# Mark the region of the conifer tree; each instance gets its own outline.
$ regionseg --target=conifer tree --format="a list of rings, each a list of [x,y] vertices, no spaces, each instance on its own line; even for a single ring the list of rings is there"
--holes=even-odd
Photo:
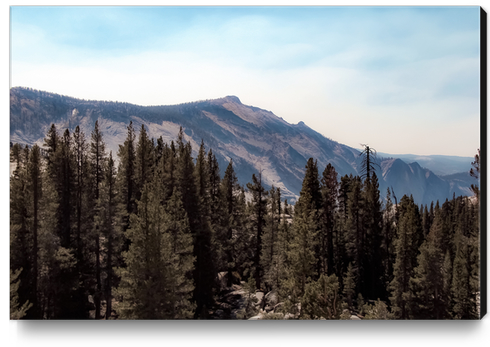
[[[318,175],[318,170],[317,161],[312,158],[309,158],[305,167],[305,176],[303,180],[302,187],[298,201],[298,203],[303,199],[305,203],[302,206],[306,208],[311,208],[315,209],[319,211],[322,205],[322,194],[320,188],[320,183]]]
[[[256,239],[256,234],[253,228],[254,222],[250,217],[251,215],[250,206],[247,206],[245,195],[245,190],[243,186],[238,186],[236,193],[236,206],[234,207],[233,220],[234,229],[232,232],[232,241],[235,257],[234,263],[239,275],[243,279],[253,276],[255,255]],[[226,226],[226,222],[230,219],[224,219]]]
[[[353,300],[355,296],[356,292],[356,285],[354,275],[354,271],[351,263],[349,263],[346,274],[345,275],[343,291],[343,296],[347,303],[349,307],[353,307]]]
[[[116,226],[116,176],[115,165],[111,151],[108,158],[104,172],[104,178],[101,184],[99,198],[97,201],[97,213],[95,217],[95,222],[103,241],[102,246],[105,263],[100,265],[105,274],[105,282],[103,295],[106,301],[106,309],[105,318],[108,319],[112,316],[112,290],[114,286],[115,275],[113,268],[116,262],[115,260],[120,251],[121,243],[121,239],[118,234]]]
[[[130,228],[126,232],[130,241],[129,250],[123,253],[126,268],[119,268],[118,275],[122,278],[116,293],[120,302],[116,310],[122,319],[168,319],[169,305],[168,299],[165,292],[166,288],[166,275],[165,271],[166,265],[161,253],[164,246],[162,237],[163,225],[163,210],[156,192],[150,188],[148,184],[144,184],[141,200],[137,201],[137,214],[130,215]]]
[[[381,249],[383,256],[383,263],[382,267],[384,272],[382,276],[383,282],[383,287],[388,288],[389,284],[393,279],[393,266],[395,262],[395,242],[394,242],[396,235],[396,224],[395,220],[396,216],[396,207],[393,203],[391,199],[391,193],[388,187],[386,198],[385,209],[383,213],[383,237]]]
[[[247,183],[247,187],[252,194],[251,209],[251,214],[253,227],[252,228],[255,233],[256,237],[255,241],[256,243],[254,251],[254,279],[255,279],[257,288],[261,288],[262,283],[263,269],[260,262],[260,257],[262,250],[262,240],[265,224],[265,218],[267,211],[267,202],[266,198],[268,193],[263,186],[262,183],[261,173],[259,173],[258,178],[253,173],[252,178],[252,183]]]
[[[18,291],[20,285],[20,281],[19,276],[23,269],[21,268],[14,272],[10,270],[10,320],[16,320],[20,319],[25,316],[27,311],[33,306],[28,300],[21,305],[19,302],[19,298]]]
[[[237,237],[237,229],[243,227],[242,212],[239,208],[238,201],[241,190],[233,166],[232,160],[230,160],[220,185],[221,201],[216,200],[216,203],[221,204],[221,213],[222,215],[221,224],[217,229],[217,242],[220,246],[223,270],[227,271],[227,286],[231,287],[233,278],[232,272],[236,269],[236,251],[235,244]],[[220,208],[216,206],[214,208]]]
[[[199,204],[199,198],[196,183],[195,167],[191,156],[192,150],[190,142],[184,143],[184,135],[183,130],[181,127],[177,140],[177,146],[176,150],[178,154],[175,177],[176,177],[176,186],[182,197],[183,206],[188,216],[190,229],[193,236],[194,246],[194,255],[196,259],[194,274],[194,281],[195,287],[193,300],[196,302],[196,317],[205,318],[207,315],[207,310],[213,305],[213,290],[215,279],[215,271],[212,264],[211,241],[211,230],[209,224],[202,214],[202,208]]]
[[[39,229],[40,233],[39,244],[39,263],[42,264],[42,270],[39,275],[38,288],[38,294],[40,311],[38,317],[45,319],[58,318],[59,297],[58,294],[59,289],[63,286],[60,269],[61,264],[66,265],[69,269],[69,263],[63,263],[58,255],[66,254],[65,249],[61,249],[58,231],[58,225],[57,220],[59,200],[56,188],[56,184],[52,181],[53,177],[45,170],[42,176],[42,191],[40,204],[43,208],[40,211],[40,220]]]
[[[17,291],[19,302],[25,302],[29,300],[29,284],[32,278],[30,275],[31,270],[30,253],[29,246],[31,243],[31,236],[29,232],[29,218],[28,207],[29,201],[28,180],[28,174],[27,169],[29,157],[29,149],[27,146],[23,147],[15,143],[11,149],[11,163],[14,163],[15,167],[10,178],[10,269],[16,273],[22,268],[17,277],[19,283]]]
[[[303,212],[296,212],[293,222],[292,235],[288,257],[290,265],[289,275],[291,282],[289,286],[291,291],[293,289],[296,295],[291,296],[301,298],[305,292],[306,284],[316,277],[316,264],[315,251],[317,243],[317,211],[300,206],[298,210]],[[300,203],[306,203],[309,199],[308,193],[304,193],[306,198]]]
[[[384,254],[380,251],[382,243],[382,226],[383,222],[382,209],[380,197],[379,186],[376,172],[372,172],[370,179],[366,178],[364,185],[363,197],[364,205],[364,214],[363,218],[364,230],[364,238],[362,248],[362,267],[364,271],[364,286],[363,297],[371,299],[386,298],[386,294],[382,280],[383,274],[382,266]]]
[[[99,129],[98,122],[97,120],[91,135],[90,151],[89,155],[92,169],[93,181],[93,188],[95,202],[99,199],[100,191],[100,187],[104,177],[104,169],[106,157],[105,156],[105,144],[102,137],[102,133]],[[102,291],[101,266],[101,260],[100,231],[96,223],[93,233],[93,237],[95,242],[95,273],[96,285],[94,297],[95,309],[95,318],[100,319]]]
[[[265,219],[266,223],[263,236],[263,241],[261,257],[261,265],[264,270],[264,281],[263,281],[268,288],[277,288],[279,284],[280,273],[279,270],[278,244],[279,240],[278,239],[279,235],[281,207],[280,188],[275,188],[273,185],[269,192],[268,201],[268,212]]]
[[[301,304],[301,318],[310,319],[339,319],[341,312],[339,294],[339,283],[335,274],[328,276],[323,273],[317,281],[308,283]]]
[[[211,148],[207,156],[207,164],[209,195],[209,220],[212,233],[212,244],[213,254],[215,258],[214,262],[216,267],[216,271],[225,271],[227,267],[225,258],[224,239],[225,239],[227,218],[224,214],[225,214],[224,202],[222,197],[220,171],[218,162]]]
[[[411,299],[411,294],[409,285],[416,263],[416,257],[419,246],[417,240],[422,232],[420,218],[418,212],[418,208],[414,203],[412,197],[404,196],[400,202],[400,211],[401,209],[399,224],[397,230],[397,237],[395,242],[396,256],[394,267],[394,277],[389,287],[391,294],[390,300],[393,308],[393,312],[397,318],[405,319],[409,318],[408,313],[408,305]]]
[[[475,160],[470,164],[474,167],[470,169],[470,175],[478,180],[479,180],[480,172],[480,149],[478,149],[478,153],[475,156]],[[479,201],[480,192],[479,187],[477,184],[476,184],[471,184],[471,189]]]
[[[29,153],[29,157],[27,166],[27,170],[29,198],[28,203],[31,217],[29,227],[32,240],[30,255],[30,267],[31,271],[29,271],[30,281],[29,285],[30,289],[29,301],[32,303],[33,307],[30,312],[30,318],[40,318],[40,308],[38,298],[39,259],[39,242],[40,204],[42,193],[41,163],[40,148],[36,145],[34,145]]]
[[[145,128],[144,124],[142,124],[141,129],[139,133],[138,141],[136,145],[135,156],[135,170],[134,174],[136,199],[139,200],[141,192],[143,185],[151,180],[154,160],[153,156],[154,148],[152,142],[149,138]]]
[[[119,159],[119,164],[117,172],[118,197],[119,203],[118,214],[118,218],[120,221],[122,232],[125,233],[129,226],[129,215],[136,212],[136,207],[135,198],[136,194],[135,171],[135,132],[131,121],[127,128],[127,136],[123,144],[119,145],[119,149],[117,155]],[[124,250],[128,250],[129,243],[127,240],[124,245]]]
[[[73,133],[72,146],[73,166],[72,170],[73,182],[71,188],[73,190],[72,199],[74,207],[72,211],[73,215],[73,233],[70,244],[76,258],[76,265],[74,277],[75,285],[75,292],[73,293],[74,309],[73,315],[81,319],[88,318],[89,314],[88,309],[89,304],[87,298],[91,288],[90,277],[90,273],[92,266],[90,254],[91,250],[90,247],[91,241],[90,239],[93,220],[93,197],[91,187],[91,175],[88,157],[88,145],[85,138],[85,134],[81,131],[78,125]]]
[[[131,227],[127,232],[131,242],[128,252],[124,252],[126,268],[120,268],[121,282],[116,291],[118,297],[122,299],[116,310],[123,319],[180,319],[193,317],[195,305],[191,302],[193,287],[193,242],[187,216],[184,210],[179,191],[175,190],[165,210],[161,202],[161,189],[155,181],[151,190],[149,184],[144,184],[141,199],[138,203],[138,215],[131,214]]]
[[[352,263],[354,278],[358,291],[363,292],[363,287],[362,274],[364,273],[363,262],[363,254],[365,235],[363,220],[363,208],[364,204],[361,186],[361,180],[357,175],[349,182],[349,191],[347,195],[345,230],[344,234],[346,251],[346,263]]]
[[[414,275],[410,280],[410,286],[413,297],[409,303],[410,313],[410,317],[414,319],[443,319],[448,317],[446,312],[448,304],[447,296],[444,290],[444,256],[438,243],[438,229],[433,228],[427,238],[421,246],[418,258],[418,265],[414,270]]]
[[[194,281],[193,276],[195,257],[193,254],[193,240],[187,216],[183,207],[182,198],[178,190],[174,189],[172,196],[166,205],[163,231],[164,235],[164,258],[166,260],[170,280],[168,284],[169,288],[169,301],[173,303],[171,310],[172,317],[175,319],[190,319],[194,317],[196,305],[192,300],[194,288]],[[170,249],[165,247],[171,245]],[[169,241],[165,243],[165,238]]]
[[[320,259],[323,259],[321,269],[329,275],[335,273],[339,275],[341,270],[339,266],[335,261],[335,250],[337,251],[339,235],[338,231],[334,229],[337,206],[339,184],[337,178],[337,173],[334,167],[329,163],[323,172],[323,176],[321,182],[322,204],[321,215],[322,220],[320,236],[320,242],[321,246],[320,251]],[[334,247],[334,241],[337,240],[336,244]]]
[[[58,176],[58,193],[60,201],[59,206],[60,210],[58,215],[59,217],[61,246],[69,249],[72,245],[72,227],[73,205],[74,189],[73,185],[74,181],[73,169],[74,165],[74,160],[72,150],[71,136],[69,130],[66,129],[59,144],[60,172]]]

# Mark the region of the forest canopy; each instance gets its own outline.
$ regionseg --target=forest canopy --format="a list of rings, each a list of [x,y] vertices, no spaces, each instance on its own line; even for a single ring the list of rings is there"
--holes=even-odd
[[[479,189],[476,183],[470,187],[475,195],[418,206],[411,196],[395,197],[392,191],[380,193],[373,149],[365,148],[363,175],[339,177],[333,164],[320,169],[314,157],[307,161],[300,197],[294,207],[282,198],[280,188],[265,189],[260,172],[253,174],[246,186],[239,185],[232,159],[222,172],[212,150],[201,143],[197,157],[193,159],[191,144],[185,141],[182,127],[176,140],[165,144],[162,138],[150,139],[144,125],[136,132],[131,122],[117,153],[107,152],[97,121],[88,137],[77,127],[73,133],[56,129],[54,123],[47,133],[42,147],[12,144],[9,158],[14,167],[10,180],[10,319],[246,319],[257,315],[264,319],[350,319],[354,316],[366,319],[479,319],[480,259]],[[470,173],[477,178],[479,174],[479,150]],[[231,294],[241,299],[230,302],[223,302]]]

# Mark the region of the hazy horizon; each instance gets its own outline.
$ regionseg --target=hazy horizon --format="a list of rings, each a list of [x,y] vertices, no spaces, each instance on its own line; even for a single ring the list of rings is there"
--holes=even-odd
[[[269,7],[228,7],[220,6],[198,7],[51,7],[15,6],[10,9],[11,87],[20,86],[86,99],[126,102],[141,105],[169,105],[234,95],[244,104],[268,110],[292,124],[302,121],[326,137],[355,148],[364,142],[382,152],[394,154],[441,155],[473,157],[480,145],[480,60],[479,7]]]

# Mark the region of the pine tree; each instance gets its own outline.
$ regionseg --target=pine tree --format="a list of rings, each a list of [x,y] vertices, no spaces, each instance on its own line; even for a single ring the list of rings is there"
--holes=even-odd
[[[363,254],[365,235],[363,220],[363,208],[364,204],[360,178],[358,176],[351,179],[349,183],[349,190],[347,194],[345,229],[344,237],[346,250],[346,256],[345,263],[351,263],[353,268],[353,273],[356,287],[360,292],[364,292],[363,288],[362,274],[364,273],[363,262]]]
[[[135,190],[135,197],[138,201],[140,197],[143,185],[151,180],[154,160],[153,156],[154,148],[152,142],[149,138],[146,131],[144,124],[142,124],[137,143],[136,147],[135,156],[135,170],[134,174]]]
[[[52,181],[53,177],[45,170],[42,176],[42,191],[40,204],[43,208],[40,211],[40,220],[39,229],[40,233],[39,244],[39,262],[42,270],[39,275],[38,288],[38,294],[40,311],[37,318],[50,319],[59,317],[59,298],[58,294],[59,290],[63,285],[60,270],[61,260],[57,255],[60,250],[62,255],[66,249],[61,249],[58,231],[58,224],[57,220],[59,200],[55,182]],[[70,264],[62,264],[67,266],[68,269]]]
[[[73,188],[74,178],[73,174],[74,160],[72,150],[71,137],[70,132],[66,129],[59,144],[60,168],[60,172],[58,178],[58,192],[60,200],[59,206],[60,210],[58,215],[59,217],[61,246],[65,248],[70,248],[72,245],[72,226],[74,187]]]
[[[480,172],[480,149],[478,149],[478,153],[475,156],[475,160],[470,164],[474,167],[470,169],[470,175],[478,180],[479,180]],[[471,184],[471,189],[479,201],[480,192],[479,187],[479,186],[475,184]]]
[[[429,234],[425,242],[421,245],[418,257],[418,265],[414,270],[414,275],[410,280],[410,286],[413,297],[408,305],[410,310],[410,317],[414,319],[442,319],[447,318],[447,314],[446,310],[448,305],[446,293],[444,291],[444,256],[438,244],[438,231],[435,227]]]
[[[464,201],[459,197],[455,203],[461,202],[461,209],[456,222],[454,239],[455,251],[453,266],[451,292],[454,304],[452,311],[454,318],[459,319],[474,319],[478,318],[478,310],[476,302],[476,293],[480,290],[478,284],[475,287],[475,282],[478,283],[478,273],[475,274],[473,265],[479,261],[473,258],[474,248],[476,244],[474,235],[472,231],[474,219],[471,214],[471,209],[468,205],[468,200]]]
[[[193,289],[193,240],[187,216],[184,209],[179,191],[175,190],[165,210],[161,203],[161,189],[155,181],[151,190],[149,184],[144,184],[141,199],[138,203],[138,214],[131,215],[131,227],[127,232],[131,242],[128,252],[124,252],[126,268],[120,268],[121,281],[115,295],[122,299],[116,310],[122,319],[179,319],[190,318],[194,316],[194,305],[191,301]]]
[[[346,300],[349,307],[353,307],[353,300],[355,296],[356,292],[356,286],[354,274],[354,271],[351,263],[349,263],[346,274],[345,275],[343,291],[343,296],[345,300]]]
[[[10,269],[16,273],[19,269],[23,269],[18,276],[19,285],[17,292],[20,302],[25,302],[29,300],[29,284],[32,278],[30,275],[31,269],[30,253],[29,249],[31,242],[31,238],[28,227],[29,223],[28,203],[29,199],[27,166],[29,158],[29,148],[15,143],[11,149],[11,163],[15,163],[15,168],[10,178]]]
[[[293,222],[292,235],[288,257],[290,265],[289,276],[291,277],[293,286],[298,298],[302,297],[305,291],[306,284],[316,277],[316,262],[315,251],[317,243],[317,217],[316,210],[310,210],[299,205],[301,213],[296,212]],[[303,201],[309,201],[307,192]]]
[[[101,236],[103,253],[105,260],[105,264],[101,264],[101,269],[105,274],[104,296],[106,301],[106,309],[105,318],[108,319],[112,316],[112,290],[114,286],[115,275],[113,268],[116,262],[115,260],[120,251],[121,243],[121,239],[116,227],[116,175],[115,166],[111,150],[104,172],[104,178],[100,186],[100,192],[96,207],[97,213],[95,217],[95,222]]]
[[[376,161],[376,150],[375,150],[367,145],[361,144],[364,148],[364,149],[360,154],[361,157],[362,155],[361,170],[361,178],[365,178],[366,181],[370,181],[372,175],[375,171],[375,166],[379,166]]]
[[[196,317],[205,318],[209,307],[213,305],[213,290],[215,278],[215,271],[212,264],[211,241],[211,230],[209,224],[204,217],[202,213],[202,206],[200,206],[196,183],[195,167],[191,156],[192,150],[190,143],[184,143],[184,135],[182,127],[178,135],[176,152],[178,153],[175,175],[176,186],[182,197],[183,206],[188,216],[190,229],[193,236],[194,246],[194,255],[196,259],[194,274],[194,279],[195,287],[193,300],[196,302]]]
[[[301,318],[310,319],[339,319],[341,312],[339,294],[339,283],[335,274],[327,276],[323,273],[317,281],[308,283],[301,304]]]
[[[263,269],[260,262],[260,256],[262,252],[262,240],[265,224],[265,218],[267,210],[267,202],[266,198],[268,193],[263,186],[262,183],[261,173],[259,173],[258,178],[253,173],[252,178],[252,183],[247,183],[247,187],[252,195],[251,210],[253,227],[256,237],[255,241],[256,243],[254,251],[254,279],[255,279],[257,288],[261,288],[262,283]]]
[[[280,188],[275,188],[273,185],[269,192],[268,201],[268,210],[266,218],[266,226],[264,230],[261,258],[261,265],[264,270],[264,281],[263,281],[268,288],[277,288],[279,284],[280,273],[278,253],[278,237],[280,225],[281,203],[280,192]]]
[[[89,156],[93,172],[92,173],[94,179],[92,188],[94,193],[94,198],[96,202],[99,198],[100,192],[100,187],[104,177],[103,169],[104,169],[106,157],[105,156],[105,144],[102,137],[102,133],[99,129],[98,122],[97,120],[91,135],[90,152]],[[101,266],[101,257],[100,234],[100,230],[96,224],[92,234],[95,241],[95,267],[96,287],[94,296],[95,310],[95,318],[100,319],[102,291]]]
[[[18,290],[20,285],[20,281],[19,276],[23,269],[21,268],[14,272],[10,270],[10,320],[16,320],[20,319],[25,316],[27,311],[32,307],[32,304],[27,301],[20,305],[19,300]]]
[[[373,172],[370,178],[365,180],[363,193],[364,209],[363,223],[364,225],[364,238],[362,248],[362,267],[364,271],[363,277],[364,287],[363,294],[365,298],[373,299],[386,298],[386,294],[382,280],[383,272],[382,267],[384,260],[384,254],[380,251],[382,243],[382,233],[383,219],[378,180],[375,172]]]
[[[117,187],[119,204],[118,211],[118,218],[120,225],[121,231],[124,235],[129,226],[129,215],[136,212],[136,207],[135,198],[136,194],[135,171],[135,132],[131,121],[127,129],[127,136],[123,144],[124,145],[119,145],[119,149],[117,155],[119,159],[119,164],[116,177],[118,188]],[[127,252],[129,245],[129,240],[124,243],[123,249]]]
[[[182,200],[179,192],[176,188],[167,204],[164,222],[164,258],[168,264],[166,269],[169,269],[169,301],[173,303],[171,312],[174,319],[190,319],[194,317],[196,305],[192,300],[194,288],[194,282],[193,275],[195,258],[193,254],[193,240],[187,216],[183,207]],[[165,238],[169,241],[165,243]],[[165,246],[171,246],[166,249]]]
[[[120,302],[116,311],[122,319],[169,319],[170,304],[166,295],[166,275],[165,271],[166,265],[161,253],[164,246],[162,237],[163,229],[163,210],[156,192],[146,183],[142,190],[141,200],[137,201],[137,214],[130,215],[130,228],[126,232],[130,241],[129,250],[123,253],[126,267],[118,269],[118,275],[122,278],[116,292]]]
[[[395,220],[396,216],[396,207],[393,203],[391,199],[391,193],[389,187],[387,191],[385,209],[383,213],[383,238],[381,250],[383,254],[383,266],[382,264],[383,272],[382,278],[383,280],[383,288],[388,288],[389,284],[393,279],[393,266],[395,262],[395,242],[394,242],[396,235],[396,224]]]
[[[400,202],[400,218],[395,242],[396,258],[393,270],[394,272],[394,277],[389,287],[391,294],[390,300],[393,308],[393,312],[397,318],[408,319],[408,303],[412,300],[409,285],[416,263],[417,252],[419,248],[418,239],[422,232],[420,217],[418,213],[418,208],[414,203],[412,197],[404,196]]]
[[[207,157],[207,164],[209,195],[209,220],[212,233],[212,246],[216,271],[225,271],[227,268],[225,250],[225,239],[227,234],[226,227],[228,220],[225,213],[224,201],[222,197],[220,171],[216,157],[210,148]]]
[[[235,257],[234,264],[239,275],[243,279],[253,276],[256,244],[256,233],[253,227],[254,226],[254,222],[251,217],[250,206],[247,206],[244,187],[239,186],[236,192],[235,206],[233,209],[233,218],[232,243]],[[230,220],[225,218],[225,222]]]
[[[232,160],[230,160],[220,185],[221,199],[214,202],[221,205],[213,207],[217,209],[221,206],[221,225],[217,227],[217,241],[221,255],[221,262],[223,265],[223,270],[227,271],[227,285],[229,288],[232,284],[233,276],[232,272],[237,269],[236,262],[236,253],[235,242],[237,238],[237,229],[241,228],[243,223],[241,213],[238,204],[239,195],[241,190],[233,166]]]
[[[323,172],[323,176],[321,182],[322,204],[321,215],[322,220],[320,236],[320,242],[321,246],[320,251],[320,259],[323,259],[321,267],[328,275],[335,273],[339,276],[341,271],[339,264],[335,262],[335,254],[334,250],[338,251],[338,242],[335,246],[334,243],[339,240],[338,232],[335,228],[335,222],[337,207],[339,184],[337,178],[337,173],[334,167],[329,163]]]
[[[31,276],[31,290],[30,301],[33,305],[32,312],[32,318],[40,318],[40,309],[38,299],[39,255],[39,244],[38,240],[39,236],[39,220],[40,202],[42,186],[41,171],[41,163],[40,148],[36,145],[34,145],[29,154],[29,159],[27,167],[28,187],[30,194],[29,202],[32,215],[32,219],[30,225],[30,232],[32,236],[31,263],[31,270],[29,275]]]
[[[88,231],[92,229],[93,217],[93,196],[90,188],[91,180],[91,176],[88,158],[88,145],[85,138],[85,134],[81,131],[78,125],[73,134],[72,146],[73,166],[71,170],[73,178],[71,199],[73,202],[74,207],[72,211],[73,216],[72,220],[73,230],[70,245],[74,249],[76,258],[76,265],[74,277],[76,282],[73,297],[74,304],[73,315],[81,319],[85,319],[89,317],[88,306],[89,304],[87,298],[91,286],[89,278],[92,265],[90,259],[90,234]]]

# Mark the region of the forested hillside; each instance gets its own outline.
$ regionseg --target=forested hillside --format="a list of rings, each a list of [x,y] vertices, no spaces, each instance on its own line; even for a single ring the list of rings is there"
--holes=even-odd
[[[44,136],[53,123],[59,129],[67,129],[73,133],[78,125],[82,131],[89,135],[96,120],[102,133],[103,131],[107,151],[113,150],[116,164],[119,159],[115,154],[126,136],[126,126],[132,121],[137,135],[144,124],[149,138],[162,137],[163,141],[169,143],[177,137],[180,127],[184,128],[184,138],[191,143],[194,158],[202,140],[212,149],[218,163],[224,169],[232,158],[238,180],[244,187],[254,173],[261,172],[262,183],[266,189],[281,188],[281,194],[291,202],[296,202],[300,194],[306,161],[311,157],[318,161],[319,166],[326,167],[329,163],[334,165],[339,175],[359,175],[361,167],[361,151],[337,142],[322,135],[302,122],[291,124],[269,111],[242,104],[237,97],[229,96],[223,98],[165,106],[139,106],[126,103],[86,100],[25,88],[10,88],[10,142],[42,146]],[[442,178],[424,166],[427,160],[417,163],[415,159],[409,161],[393,158],[389,155],[379,155],[377,173],[381,192],[390,188],[397,197],[412,195],[416,204],[429,204],[433,201],[451,199],[453,194],[470,196],[468,177],[462,179]],[[454,160],[449,157],[438,158],[436,167],[442,172]],[[325,128],[320,131],[334,135],[336,130],[328,128],[330,115],[324,114]],[[467,157],[466,166],[462,169],[460,161],[456,167],[467,173],[472,159]]]
[[[474,195],[418,206],[410,196],[394,197],[390,191],[380,192],[378,178],[370,159],[372,149],[365,147],[360,175],[339,175],[335,166],[330,163],[321,168],[315,158],[308,159],[298,200],[294,207],[281,197],[281,188],[264,188],[261,171],[254,172],[245,186],[239,184],[233,159],[221,168],[212,149],[202,142],[192,158],[193,146],[185,139],[182,127],[175,139],[150,138],[144,125],[137,131],[130,122],[116,153],[108,150],[99,124],[97,120],[88,136],[76,126],[74,132],[51,126],[44,138],[43,147],[14,144],[11,148],[11,161],[15,167],[10,180],[10,247],[11,319],[211,319],[215,318],[316,319],[479,319],[480,264],[478,180],[471,188]],[[231,293],[241,293],[239,302],[224,304]],[[476,155],[472,175],[478,178],[480,158]]]

